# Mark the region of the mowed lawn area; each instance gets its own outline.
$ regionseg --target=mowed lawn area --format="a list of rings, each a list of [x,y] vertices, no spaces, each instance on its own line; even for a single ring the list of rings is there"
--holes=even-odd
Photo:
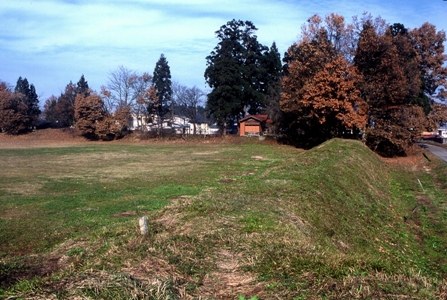
[[[380,159],[360,142],[336,139],[307,151],[253,138],[237,138],[230,140],[153,143],[89,143],[67,146],[6,148],[0,151],[0,298],[14,297],[55,299],[60,298],[117,299],[183,299],[200,296],[209,299],[269,299],[277,297],[291,299],[413,296],[432,299],[445,295],[447,287],[443,279],[447,271],[446,200],[446,166],[434,157],[429,161],[419,152],[410,163],[397,159],[392,161]],[[139,216],[148,217],[149,235],[141,236],[138,225]]]

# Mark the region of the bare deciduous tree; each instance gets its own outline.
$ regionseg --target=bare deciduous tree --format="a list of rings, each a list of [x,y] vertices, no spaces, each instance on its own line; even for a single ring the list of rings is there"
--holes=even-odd
[[[196,125],[198,122],[198,109],[199,105],[203,102],[203,98],[206,94],[204,92],[195,86],[191,88],[177,84],[175,84],[173,91],[176,104],[180,106],[181,110],[185,116],[190,119],[194,126],[193,133],[196,134]]]
[[[146,92],[152,84],[152,76],[147,73],[139,74],[135,71],[126,68],[121,66],[109,74],[107,86],[101,86],[101,94],[105,103],[106,107],[109,112],[112,112],[119,108],[127,107],[130,108],[133,113],[139,113],[142,109],[138,101]]]

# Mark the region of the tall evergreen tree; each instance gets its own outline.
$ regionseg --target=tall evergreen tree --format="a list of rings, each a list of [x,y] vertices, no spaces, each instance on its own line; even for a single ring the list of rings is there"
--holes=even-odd
[[[28,81],[25,77],[23,80],[21,76],[20,76],[17,81],[14,91],[16,93],[20,93],[25,96],[29,93],[29,89],[30,90]]]
[[[27,106],[27,119],[26,126],[30,129],[34,126],[41,112],[39,106],[39,100],[37,95],[36,90],[33,84],[29,85],[28,80],[25,78],[19,77],[15,89],[15,93],[20,94],[20,98],[23,103]]]
[[[272,133],[277,134],[282,126],[282,114],[280,108],[280,102],[282,90],[281,83],[282,78],[283,74],[282,69],[281,56],[274,41],[265,57],[266,63],[267,74],[269,78],[267,82],[266,91],[266,100],[267,104],[266,108],[266,112],[273,121],[271,128]]]
[[[84,97],[88,97],[90,94],[90,89],[88,85],[88,83],[85,79],[83,73],[80,79],[77,83],[76,92],[76,94],[80,94],[84,96]]]
[[[172,98],[172,86],[170,68],[164,54],[162,54],[156,64],[153,75],[152,81],[157,93],[158,101],[159,101],[158,106],[158,114],[161,119],[170,109]]]
[[[267,72],[268,82],[267,80],[268,83],[281,81],[280,80],[282,75],[282,69],[281,56],[275,42],[273,42],[272,45],[266,54],[264,60],[265,58],[265,67]]]
[[[259,113],[265,109],[267,103],[265,96],[268,92],[269,78],[270,74],[268,66],[271,62],[268,56],[269,49],[258,42],[255,33],[257,29],[253,23],[249,21],[237,21],[233,19],[216,31],[216,36],[220,41],[218,44],[207,58],[207,67],[204,74],[207,84],[213,89],[208,96],[207,107],[208,112],[218,121],[219,125],[223,126],[226,122],[233,122],[244,116],[246,112],[253,114]]]

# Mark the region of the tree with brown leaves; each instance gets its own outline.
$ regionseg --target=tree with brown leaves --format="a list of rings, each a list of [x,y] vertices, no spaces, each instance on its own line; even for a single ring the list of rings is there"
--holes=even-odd
[[[106,114],[104,107],[104,103],[100,96],[95,94],[86,97],[80,94],[77,94],[75,102],[75,112],[76,128],[80,133],[82,135],[90,139],[96,139],[98,138],[96,129],[99,123],[105,118]]]
[[[0,85],[0,131],[5,132],[9,134],[17,134],[25,132],[28,130],[29,119],[27,114],[28,108],[22,100],[22,95],[16,93],[12,93],[5,83],[1,82]]]
[[[422,81],[422,92],[429,96],[429,97],[441,100],[445,100],[447,95],[447,68],[445,64],[447,57],[444,53],[445,49],[443,44],[446,40],[446,36],[444,31],[437,31],[435,26],[426,22],[420,28],[416,28],[410,31],[409,34],[411,36],[414,48],[418,55]]]
[[[111,115],[105,108],[102,98],[96,94],[92,94],[88,96],[84,96],[83,94],[77,94],[75,102],[75,110],[76,128],[80,133],[80,134],[89,139],[93,139],[110,140],[120,138],[125,135],[128,127],[129,120],[131,116],[130,108],[126,106],[119,108]]]
[[[431,106],[431,110],[427,117],[428,119],[429,124],[428,125],[428,129],[432,131],[436,130],[440,126],[446,125],[447,123],[447,105],[442,103],[435,103]]]
[[[124,136],[128,126],[129,120],[131,116],[130,109],[129,107],[124,107],[116,110],[113,115],[106,115],[101,121],[97,122],[96,126],[95,133],[98,138],[102,140],[111,140],[123,137]]]
[[[47,99],[44,105],[44,109],[43,114],[46,120],[48,121],[57,123],[59,127],[67,127],[75,125],[75,120],[74,116],[75,112],[75,100],[77,95],[80,94],[86,97],[90,95],[91,91],[86,80],[85,79],[83,74],[77,84],[75,84],[70,81],[70,83],[66,85],[64,92],[57,98],[53,95]]]
[[[284,58],[284,77],[282,85],[284,91],[281,100],[280,105],[289,133],[311,133],[314,138],[318,132],[323,140],[339,133],[339,129],[350,125],[344,122],[352,111],[346,109],[351,108],[354,97],[359,92],[363,102],[358,102],[354,105],[357,117],[364,121],[366,110],[368,122],[350,122],[356,126],[365,127],[363,138],[370,148],[385,156],[406,155],[422,131],[435,128],[447,121],[445,105],[435,103],[435,99],[444,100],[447,95],[447,68],[445,64],[447,57],[444,53],[445,32],[436,30],[433,25],[427,23],[411,31],[397,23],[390,26],[380,17],[373,19],[370,14],[364,13],[360,18],[354,17],[352,24],[346,24],[344,18],[336,14],[330,14],[324,19],[317,15],[311,16],[302,28],[302,36],[300,41],[289,48]],[[349,63],[353,62],[361,76]]]
[[[310,122],[314,124],[318,122],[318,127],[321,135],[326,138],[337,137],[341,136],[348,130],[360,130],[365,128],[368,106],[364,100],[360,97],[360,92],[356,86],[360,76],[355,67],[348,65],[347,61],[341,57],[336,57],[332,61],[327,63],[322,70],[315,75],[312,81],[307,84],[301,103],[301,105],[309,111],[308,117],[315,120]]]
[[[304,39],[299,43],[289,48],[287,59],[288,63],[283,81],[283,92],[280,104],[284,114],[288,119],[292,136],[296,134],[305,134],[301,138],[305,137],[310,146],[334,137],[339,137],[351,131],[359,133],[366,123],[367,104],[360,96],[360,93],[356,86],[360,76],[354,67],[347,62],[335,48],[327,35],[327,31],[321,27],[318,34],[312,35],[313,40]]]
[[[405,155],[416,140],[426,123],[421,107],[415,99],[421,94],[421,84],[417,56],[415,51],[411,44],[411,38],[403,25],[395,24],[389,27],[384,34],[380,34],[377,28],[368,20],[364,25],[359,40],[354,63],[362,74],[364,79],[360,82],[360,87],[363,97],[370,107],[368,115],[369,122],[365,134],[366,144],[372,149],[385,156]]]

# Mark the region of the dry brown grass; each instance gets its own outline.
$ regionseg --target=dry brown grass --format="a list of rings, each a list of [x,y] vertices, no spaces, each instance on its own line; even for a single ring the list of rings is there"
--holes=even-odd
[[[38,130],[34,132],[28,134],[18,135],[9,135],[4,133],[0,133],[0,149],[20,148],[51,147],[60,147],[71,146],[88,143],[88,141],[81,137],[76,135],[72,129],[47,129],[43,130]]]

